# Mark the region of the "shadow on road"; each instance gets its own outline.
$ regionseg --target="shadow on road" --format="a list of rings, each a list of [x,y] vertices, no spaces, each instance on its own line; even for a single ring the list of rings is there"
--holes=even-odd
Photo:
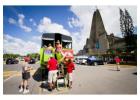
[[[137,75],[137,72],[135,72],[131,74],[136,75]]]
[[[38,68],[35,73],[34,73],[32,77],[33,77],[34,80],[39,82],[44,81],[46,81],[48,77],[48,70],[46,69]]]
[[[118,71],[114,69],[109,69],[107,70],[114,71]]]
[[[40,87],[46,89],[48,88],[48,84],[46,83],[41,83]]]

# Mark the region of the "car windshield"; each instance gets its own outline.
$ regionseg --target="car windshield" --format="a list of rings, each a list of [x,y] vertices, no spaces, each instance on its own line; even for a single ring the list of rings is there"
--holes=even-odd
[[[91,56],[87,59],[92,60],[102,60],[102,57],[92,56]]]
[[[96,60],[96,57],[94,56],[90,56],[88,59],[92,60]]]
[[[84,60],[88,58],[86,58],[79,58],[79,60]]]

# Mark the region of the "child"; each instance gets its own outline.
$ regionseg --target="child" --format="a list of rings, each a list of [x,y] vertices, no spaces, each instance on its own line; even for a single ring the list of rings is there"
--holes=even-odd
[[[75,69],[74,64],[71,59],[68,59],[68,62],[66,64],[68,76],[68,87],[71,88],[72,88],[72,73],[74,69]]]
[[[22,66],[22,81],[19,87],[19,92],[23,92],[23,94],[29,93],[29,88],[28,81],[30,78],[30,70],[33,68],[29,67],[28,62],[23,61],[21,62]]]

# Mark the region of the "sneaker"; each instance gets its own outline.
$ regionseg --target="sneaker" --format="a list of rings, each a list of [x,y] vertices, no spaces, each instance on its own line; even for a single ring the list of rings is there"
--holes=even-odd
[[[19,92],[23,92],[23,88],[21,88],[20,87]]]
[[[23,92],[23,94],[29,93],[29,89],[25,89]]]

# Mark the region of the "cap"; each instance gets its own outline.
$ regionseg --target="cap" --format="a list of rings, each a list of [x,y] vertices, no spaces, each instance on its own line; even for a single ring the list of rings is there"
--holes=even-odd
[[[60,43],[59,39],[58,41],[57,39],[56,43]]]
[[[47,46],[46,45],[42,46],[46,48]]]

